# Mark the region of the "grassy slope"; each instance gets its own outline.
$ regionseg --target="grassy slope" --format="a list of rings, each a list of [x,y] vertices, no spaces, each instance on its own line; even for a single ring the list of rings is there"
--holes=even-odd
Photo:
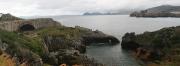
[[[29,36],[25,35],[22,33],[14,32],[10,32],[2,30],[0,30],[0,38],[2,42],[3,43],[4,43],[8,44],[9,48],[7,51],[8,52],[13,52],[14,55],[14,53],[20,55],[21,55],[21,50],[22,50],[21,48],[28,50],[39,56],[39,57],[43,55],[44,49],[42,43],[43,45],[42,41],[42,37],[45,36],[55,36],[62,37],[68,40],[77,39],[81,38],[80,37],[80,34],[84,32],[80,32],[80,30],[78,29],[73,28],[69,27],[48,27],[50,28],[45,28],[33,31],[34,35],[35,36]],[[2,57],[0,60],[4,61],[3,62],[3,64],[5,60]]]

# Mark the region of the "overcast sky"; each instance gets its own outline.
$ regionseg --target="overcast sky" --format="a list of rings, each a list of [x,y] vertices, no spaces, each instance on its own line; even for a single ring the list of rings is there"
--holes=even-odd
[[[156,6],[165,4],[176,5],[180,4],[180,0],[0,0],[0,13],[10,13],[17,16],[39,16],[56,15],[76,15],[81,14],[88,11],[104,11],[119,10],[132,9],[147,8]]]

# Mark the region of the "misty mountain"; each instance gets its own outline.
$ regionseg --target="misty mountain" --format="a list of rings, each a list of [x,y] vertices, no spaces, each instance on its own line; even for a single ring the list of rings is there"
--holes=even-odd
[[[180,17],[180,6],[165,5],[164,5],[160,5],[162,6],[159,6],[147,9],[146,10],[136,11],[130,14],[131,17]]]
[[[113,11],[103,12],[98,11],[100,12],[86,12],[82,14],[84,15],[127,15],[133,12],[133,10],[111,10]]]
[[[180,11],[180,6],[176,6],[168,5],[162,5],[160,6],[147,9],[148,14],[149,13],[158,12],[176,12]]]

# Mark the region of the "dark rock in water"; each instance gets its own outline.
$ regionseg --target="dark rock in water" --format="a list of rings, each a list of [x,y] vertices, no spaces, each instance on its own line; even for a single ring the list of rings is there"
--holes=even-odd
[[[84,45],[82,45],[77,48],[74,49],[79,50],[80,53],[85,53],[86,51],[86,46]]]
[[[86,43],[84,44],[89,45],[93,43],[100,43],[111,44],[111,45],[120,43],[120,42],[116,37],[109,35],[105,34],[102,32],[98,30],[94,31],[89,31],[86,33],[82,34],[83,43]]]
[[[123,41],[121,45],[123,49],[131,50],[135,50],[141,46],[137,43],[133,41],[127,42]]]
[[[102,43],[113,44],[111,45],[116,44],[120,43],[120,41],[116,38],[112,36],[108,36],[106,37],[83,37],[83,42],[86,44],[98,43]]]
[[[135,33],[127,33],[122,37],[122,41],[121,46],[123,49],[134,50],[140,47],[140,45],[139,44],[135,42]]]

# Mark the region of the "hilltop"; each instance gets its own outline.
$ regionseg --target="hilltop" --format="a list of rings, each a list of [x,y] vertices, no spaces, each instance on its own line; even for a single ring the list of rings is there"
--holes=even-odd
[[[18,20],[22,20],[22,18],[19,18],[12,15],[8,13],[9,14],[6,14],[0,13],[0,21],[7,21]]]

